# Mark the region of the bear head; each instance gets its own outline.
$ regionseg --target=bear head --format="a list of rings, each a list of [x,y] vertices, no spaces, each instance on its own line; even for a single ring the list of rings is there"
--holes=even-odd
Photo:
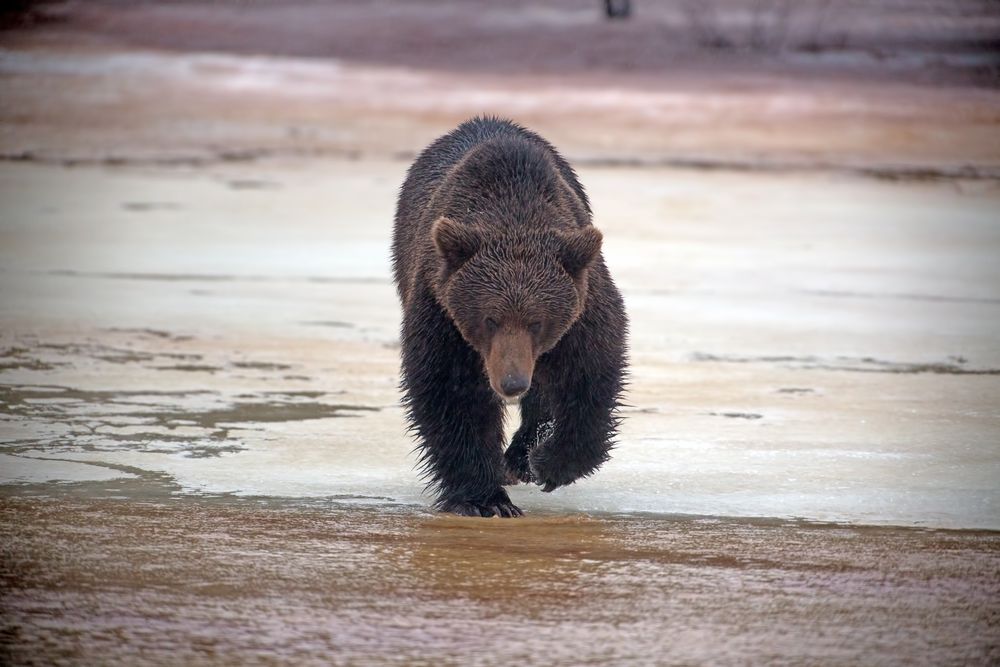
[[[438,299],[467,343],[480,353],[493,390],[504,400],[515,401],[528,392],[537,358],[553,348],[576,321],[584,309],[588,286],[588,268],[598,259],[603,235],[593,226],[566,229],[520,228],[490,229],[441,217],[432,226],[432,238],[440,261],[437,282]]]

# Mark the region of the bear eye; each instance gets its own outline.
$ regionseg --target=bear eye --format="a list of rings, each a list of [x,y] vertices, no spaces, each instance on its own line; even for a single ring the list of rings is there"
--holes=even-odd
[[[542,322],[533,322],[528,325],[528,329],[530,333],[534,335],[538,335],[541,331],[542,327]]]
[[[487,317],[485,320],[485,324],[487,328],[490,332],[494,332],[498,330],[499,326],[497,322],[493,318]]]

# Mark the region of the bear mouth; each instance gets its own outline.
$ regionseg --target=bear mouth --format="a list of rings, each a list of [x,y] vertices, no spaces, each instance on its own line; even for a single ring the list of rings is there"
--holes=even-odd
[[[531,387],[532,381],[530,375],[512,371],[508,371],[498,378],[493,373],[488,374],[489,383],[494,392],[502,401],[508,405],[513,405],[518,404],[529,391]]]
[[[493,382],[491,377],[490,385],[496,395],[501,401],[507,405],[517,405],[523,399],[530,389],[530,385],[515,393],[507,393],[503,391],[502,387],[498,387],[496,382]]]

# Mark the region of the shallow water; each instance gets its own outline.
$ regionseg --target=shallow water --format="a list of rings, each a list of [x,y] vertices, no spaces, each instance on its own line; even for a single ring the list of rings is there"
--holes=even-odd
[[[1000,538],[997,534],[804,524],[796,522],[542,514],[516,521],[460,519],[388,506],[367,508],[258,499],[128,498],[108,499],[94,487],[43,497],[0,498],[0,531],[3,535],[3,645],[10,662],[198,664],[220,660],[228,664],[271,662],[303,664],[494,664],[512,662],[525,665],[747,663],[842,664],[987,664],[1000,658],[995,629],[1000,617]]]

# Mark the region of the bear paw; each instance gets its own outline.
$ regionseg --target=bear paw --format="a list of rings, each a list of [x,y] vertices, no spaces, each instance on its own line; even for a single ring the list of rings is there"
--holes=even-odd
[[[529,456],[528,460],[532,481],[541,487],[543,492],[549,493],[557,488],[573,483],[578,477],[560,468],[557,463],[546,457],[544,448],[535,449]]]
[[[534,479],[531,472],[528,460],[528,450],[522,446],[512,445],[504,454],[506,470],[505,485],[515,485],[519,483],[532,483]]]
[[[509,518],[523,516],[522,510],[512,503],[506,492],[502,489],[498,489],[487,501],[472,500],[456,498],[445,498],[439,501],[437,506],[440,511],[462,516],[481,517],[491,517],[495,516]]]
[[[505,484],[512,485],[522,482],[527,483],[535,483],[537,479],[533,473],[532,467],[529,461],[530,452],[539,447],[545,446],[554,436],[555,428],[555,421],[550,419],[526,430],[529,435],[525,435],[521,430],[516,434],[511,445],[504,454],[506,467],[506,480]]]

